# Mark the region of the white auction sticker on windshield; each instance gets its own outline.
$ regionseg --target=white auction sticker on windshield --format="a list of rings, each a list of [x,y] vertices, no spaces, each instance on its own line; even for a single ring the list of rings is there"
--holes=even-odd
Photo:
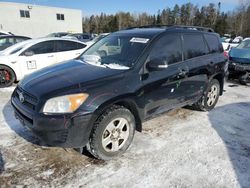
[[[131,42],[140,43],[144,43],[144,44],[148,42],[150,40],[146,38],[140,38],[134,37],[129,41]]]

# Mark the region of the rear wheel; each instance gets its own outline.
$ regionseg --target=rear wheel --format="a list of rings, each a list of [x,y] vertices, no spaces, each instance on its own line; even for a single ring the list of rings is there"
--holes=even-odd
[[[15,81],[16,79],[14,71],[11,69],[9,67],[0,65],[0,88],[7,87],[11,86]]]
[[[99,159],[105,160],[109,160],[116,156],[120,155],[126,151],[132,142],[135,130],[135,119],[132,113],[127,109],[121,106],[113,106],[104,113],[104,114],[100,116],[95,124],[90,137],[89,142],[87,146],[88,151],[94,156]]]
[[[209,85],[206,92],[205,93],[199,101],[192,106],[197,110],[204,111],[209,111],[213,109],[217,103],[219,98],[220,92],[220,84],[218,80],[214,79],[209,83]]]

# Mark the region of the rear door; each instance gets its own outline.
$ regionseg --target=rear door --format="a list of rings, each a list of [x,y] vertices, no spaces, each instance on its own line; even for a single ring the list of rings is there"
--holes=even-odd
[[[187,76],[186,82],[184,83],[183,83],[186,90],[185,93],[185,100],[191,100],[195,101],[199,99],[203,93],[206,88],[208,82],[207,69],[208,66],[211,60],[210,57],[209,50],[205,42],[203,35],[200,33],[192,32],[194,33],[185,33],[182,35],[183,41],[183,46],[184,58],[185,62],[188,67],[189,71],[186,76]]]
[[[226,74],[228,68],[227,65],[227,58],[224,56],[223,51],[224,51],[222,45],[220,44],[219,37],[214,34],[206,33],[208,34],[204,34],[204,36],[208,45],[209,49],[209,58],[208,62],[207,71],[209,76],[213,75],[216,73],[222,73],[223,75]]]
[[[56,49],[57,53],[56,54],[58,63],[59,62],[70,60],[75,58],[82,54],[84,52],[86,45],[83,44],[78,42],[62,40],[57,40],[56,43]]]

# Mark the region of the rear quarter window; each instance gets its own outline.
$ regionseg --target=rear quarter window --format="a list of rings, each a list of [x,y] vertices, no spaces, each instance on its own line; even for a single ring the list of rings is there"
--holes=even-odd
[[[214,35],[209,34],[205,34],[204,36],[207,42],[209,49],[209,53],[219,53],[223,51],[221,43],[219,41],[218,37]]]
[[[76,42],[70,41],[56,41],[57,47],[57,51],[59,52],[70,51],[84,48],[86,45]]]
[[[207,45],[205,43],[203,36],[200,34],[183,34],[183,47],[184,55],[185,59],[189,59],[205,55],[209,53],[209,51]]]

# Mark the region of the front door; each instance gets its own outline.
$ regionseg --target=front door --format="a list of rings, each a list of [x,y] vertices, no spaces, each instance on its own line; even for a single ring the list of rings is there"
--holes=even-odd
[[[55,53],[54,42],[55,41],[48,41],[44,42],[38,43],[32,46],[27,49],[22,53],[18,56],[18,60],[17,60],[20,66],[21,71],[23,76],[27,75],[45,67],[49,66],[57,62],[57,58]]]

